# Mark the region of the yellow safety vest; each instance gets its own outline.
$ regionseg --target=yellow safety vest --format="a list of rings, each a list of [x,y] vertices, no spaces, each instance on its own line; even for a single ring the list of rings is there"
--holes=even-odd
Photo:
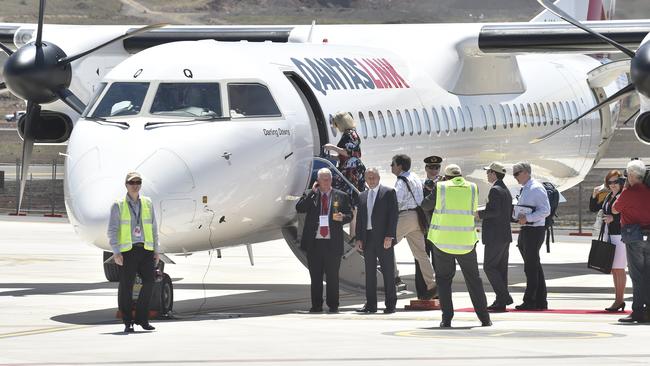
[[[478,205],[478,194],[477,186],[473,183],[465,181],[463,177],[457,177],[449,181],[438,182],[436,190],[436,203],[427,237],[437,248],[446,253],[460,255],[470,253],[479,239],[475,227],[474,214]]]
[[[117,202],[120,212],[120,224],[118,232],[118,244],[120,248],[120,252],[126,252],[132,249],[132,238],[131,215],[126,196],[122,201],[118,200]],[[153,232],[153,222],[151,212],[152,203],[149,197],[140,196],[142,229],[144,234],[144,248],[150,251],[154,251]]]

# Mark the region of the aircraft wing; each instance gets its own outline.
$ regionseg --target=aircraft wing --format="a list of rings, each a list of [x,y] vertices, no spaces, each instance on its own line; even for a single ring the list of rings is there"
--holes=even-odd
[[[610,45],[571,24],[563,23],[513,23],[491,24],[482,27],[479,35],[478,42],[479,49],[484,53],[569,53],[573,52],[584,53],[594,53],[619,51]],[[637,49],[644,39],[650,32],[650,19],[646,20],[614,21],[597,21],[581,22],[594,30],[614,40],[631,49]]]

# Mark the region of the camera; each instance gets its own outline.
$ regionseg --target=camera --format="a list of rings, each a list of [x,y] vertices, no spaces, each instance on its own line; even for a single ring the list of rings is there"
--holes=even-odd
[[[432,190],[434,188],[435,184],[433,180],[428,178],[428,179],[425,180],[424,185],[428,190]]]

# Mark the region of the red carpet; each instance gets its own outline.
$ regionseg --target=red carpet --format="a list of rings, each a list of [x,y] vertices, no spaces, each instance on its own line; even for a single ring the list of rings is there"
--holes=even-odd
[[[631,311],[617,312],[608,312],[604,310],[582,309],[550,309],[541,311],[523,310],[517,310],[513,307],[514,308],[507,308],[507,312],[518,313],[542,313],[565,314],[594,314],[621,315],[626,315],[631,313]],[[460,309],[454,309],[455,312],[474,312],[474,308],[462,308]]]

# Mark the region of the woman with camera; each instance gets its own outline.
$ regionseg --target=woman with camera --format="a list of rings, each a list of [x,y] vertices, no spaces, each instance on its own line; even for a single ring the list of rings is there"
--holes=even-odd
[[[618,170],[612,170],[605,176],[605,185],[610,191],[601,203],[598,202],[598,196],[603,186],[599,186],[594,189],[590,202],[590,211],[595,212],[603,209],[603,216],[601,230],[604,230],[603,238],[607,238],[616,248],[611,271],[613,277],[615,292],[615,299],[613,304],[604,310],[609,312],[624,311],[625,307],[624,294],[626,283],[626,274],[625,270],[627,263],[625,244],[621,241],[621,231],[620,214],[612,214],[612,207],[623,189],[625,179]]]

